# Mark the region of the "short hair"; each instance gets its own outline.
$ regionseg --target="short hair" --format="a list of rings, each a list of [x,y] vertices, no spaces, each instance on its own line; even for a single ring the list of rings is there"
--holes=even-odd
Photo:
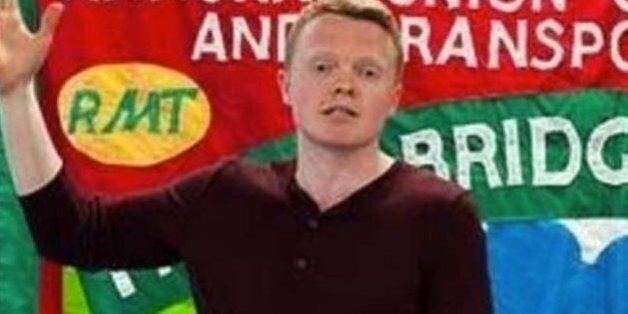
[[[395,59],[397,71],[399,73],[403,62],[403,55],[398,24],[391,10],[379,0],[314,0],[303,9],[300,16],[291,29],[288,36],[285,53],[285,64],[286,68],[290,68],[293,60],[297,41],[304,27],[310,22],[320,16],[327,14],[334,14],[360,20],[372,22],[378,25],[384,30],[391,35],[393,41],[395,52]]]

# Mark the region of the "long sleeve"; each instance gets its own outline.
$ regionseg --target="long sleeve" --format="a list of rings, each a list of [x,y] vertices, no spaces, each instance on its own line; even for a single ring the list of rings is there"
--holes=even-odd
[[[426,298],[427,314],[487,314],[492,313],[492,306],[489,277],[487,267],[485,237],[471,201],[466,192],[457,197],[450,206],[436,211],[431,225],[432,245],[431,250],[434,252],[428,275],[428,288]]]
[[[113,198],[96,197],[89,199],[83,198],[74,188],[67,174],[63,170],[48,184],[40,190],[20,198],[30,230],[40,254],[52,260],[90,270],[105,268],[141,268],[158,266],[175,262],[180,259],[178,249],[185,236],[186,222],[204,190],[209,187],[214,177],[217,166],[190,176],[173,185],[139,194]]]

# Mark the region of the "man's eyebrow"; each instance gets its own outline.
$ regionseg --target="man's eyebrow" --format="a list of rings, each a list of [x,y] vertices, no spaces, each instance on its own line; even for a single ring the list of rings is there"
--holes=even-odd
[[[384,58],[380,58],[373,56],[366,56],[358,58],[356,63],[362,65],[371,65],[376,66],[382,69],[385,65],[385,61],[386,62]]]
[[[330,59],[335,57],[335,54],[327,51],[316,51],[307,55],[307,60]]]

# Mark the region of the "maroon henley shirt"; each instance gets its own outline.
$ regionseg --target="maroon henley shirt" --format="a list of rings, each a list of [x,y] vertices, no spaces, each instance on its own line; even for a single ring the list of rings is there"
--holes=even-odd
[[[166,188],[120,198],[84,198],[75,191],[64,171],[42,189],[21,199],[38,251],[49,259],[89,270],[108,268],[144,268],[184,261],[190,276],[191,288],[199,313],[231,314],[487,314],[492,312],[483,233],[467,193],[454,185],[399,161],[384,174],[323,214],[314,202],[294,181],[294,162],[264,166],[252,166],[232,158],[218,165],[196,173]]]

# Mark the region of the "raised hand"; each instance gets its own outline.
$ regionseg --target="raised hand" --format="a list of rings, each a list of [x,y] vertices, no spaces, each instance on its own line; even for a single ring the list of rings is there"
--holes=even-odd
[[[44,12],[40,29],[33,35],[25,26],[19,11],[17,0],[0,0],[0,94],[5,95],[11,92],[17,87],[26,85],[33,77],[41,66],[47,54],[63,9],[63,4],[56,2],[49,5]]]

